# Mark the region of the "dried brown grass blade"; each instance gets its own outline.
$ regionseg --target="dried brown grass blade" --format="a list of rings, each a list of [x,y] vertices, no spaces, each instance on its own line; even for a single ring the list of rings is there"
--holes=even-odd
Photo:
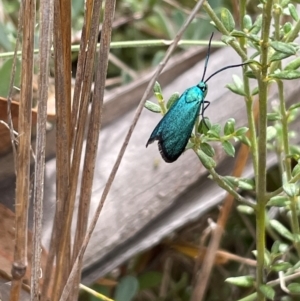
[[[33,62],[34,38],[35,16],[35,1],[28,1],[23,1],[22,13],[24,17],[23,20],[23,38],[22,49],[21,88],[19,114],[19,136],[18,159],[16,170],[17,171],[16,188],[16,204],[15,208],[16,216],[16,234],[15,245],[14,262],[12,266],[12,282],[10,300],[15,301],[19,299],[22,282],[22,280],[26,272],[27,264],[27,236],[28,210],[30,194],[30,158],[31,136],[31,118],[32,96]]]
[[[68,298],[70,290],[75,278],[78,273],[83,256],[96,225],[105,201],[116,174],[130,139],[137,122],[144,106],[144,103],[152,88],[159,75],[165,66],[171,55],[175,49],[183,33],[195,16],[197,12],[203,4],[204,0],[198,1],[189,17],[184,24],[176,36],[172,45],[168,49],[164,58],[160,65],[158,66],[156,71],[151,80],[138,106],[134,117],[131,125],[126,135],[125,139],[109,177],[105,186],[103,193],[96,211],[89,227],[82,246],[74,263],[73,267],[66,285],[61,296],[60,301],[64,301]]]
[[[52,301],[58,300],[60,295],[70,268],[71,249],[70,242],[70,232],[66,233],[64,245],[61,244],[63,222],[68,206],[67,199],[68,195],[70,176],[70,153],[71,139],[70,135],[71,111],[71,30],[71,10],[70,1],[66,1],[54,0],[54,32],[53,36],[54,40],[55,81],[56,115],[56,173],[57,177],[56,184],[56,209],[55,220],[53,230],[55,232],[56,241],[53,241],[56,247],[56,265],[61,268],[56,269],[55,281],[53,290]],[[63,269],[61,264],[63,261]]]
[[[51,44],[51,36],[53,24],[53,0],[40,0],[40,35],[39,54],[40,58],[39,63],[39,83],[38,98],[37,121],[36,154],[35,177],[34,183],[33,210],[34,215],[33,218],[34,223],[33,228],[33,247],[32,262],[31,285],[31,300],[38,301],[40,292],[40,284],[39,286],[41,263],[41,246],[42,228],[43,208],[44,186],[45,158],[46,136],[47,111],[48,91],[49,63]]]

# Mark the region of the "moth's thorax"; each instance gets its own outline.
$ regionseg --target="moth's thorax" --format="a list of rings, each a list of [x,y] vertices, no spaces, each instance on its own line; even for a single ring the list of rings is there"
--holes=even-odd
[[[203,101],[206,95],[207,91],[207,86],[204,82],[200,82],[197,86],[194,86],[186,90],[186,102],[188,103],[195,102],[199,102]]]

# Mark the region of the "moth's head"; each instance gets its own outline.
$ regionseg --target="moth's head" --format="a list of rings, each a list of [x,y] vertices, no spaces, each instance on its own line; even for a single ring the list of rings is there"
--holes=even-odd
[[[203,94],[203,98],[205,98],[207,93],[207,84],[204,82],[202,81],[197,85],[202,92]]]

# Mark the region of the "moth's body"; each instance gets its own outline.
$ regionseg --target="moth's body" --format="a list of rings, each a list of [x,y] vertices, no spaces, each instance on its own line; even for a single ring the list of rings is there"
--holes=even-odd
[[[200,82],[199,85],[187,89],[173,105],[155,128],[150,137],[146,145],[146,146],[158,139],[158,144],[160,152],[164,160],[169,163],[174,162],[183,153],[191,135],[194,125],[196,119],[199,114],[201,105],[203,105],[207,90],[207,86],[204,82]]]
[[[202,106],[201,113],[203,119],[204,110],[209,106],[209,101],[204,101],[207,93],[207,82],[215,75],[227,69],[246,65],[248,63],[237,64],[239,65],[232,65],[224,67],[215,72],[205,80],[205,75],[209,58],[211,43],[214,34],[212,34],[209,41],[208,51],[205,63],[202,79],[199,84],[186,90],[172,106],[155,128],[150,137],[146,145],[146,147],[151,143],[158,139],[158,144],[161,155],[166,162],[170,163],[176,161],[181,154],[183,153],[191,135],[197,116],[199,115],[201,106]]]

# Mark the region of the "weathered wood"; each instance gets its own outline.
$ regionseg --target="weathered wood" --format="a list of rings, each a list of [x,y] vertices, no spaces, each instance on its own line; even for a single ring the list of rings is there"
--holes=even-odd
[[[185,153],[174,164],[167,164],[161,159],[156,143],[144,148],[151,132],[162,116],[144,110],[131,140],[102,213],[90,245],[85,256],[85,269],[83,273],[83,282],[90,283],[136,253],[152,246],[168,234],[186,223],[197,218],[221,201],[225,193],[213,182],[207,178],[207,172],[200,163],[195,154],[190,150]],[[108,96],[107,109],[104,115],[113,115],[104,117],[107,122],[101,133],[92,199],[91,213],[92,215],[99,201],[103,188],[132,119],[134,110],[126,113],[128,107],[135,106],[144,88],[138,87],[139,93],[135,89],[131,90],[127,87]],[[214,122],[218,122],[224,125],[227,119],[231,117],[236,119],[237,127],[247,124],[245,105],[242,97],[233,94],[225,88],[226,83],[231,82],[231,74],[241,74],[241,70],[238,68],[225,71],[210,80],[207,98],[211,103],[205,114]],[[47,247],[51,233],[55,201],[55,158],[47,162],[46,169],[45,188],[44,243]],[[177,74],[168,73],[168,80],[174,79],[167,87],[162,83],[163,93],[166,98],[176,91],[181,93],[187,88],[197,83],[201,79],[203,70],[203,60],[186,72],[175,78]],[[211,55],[207,75],[226,65],[239,63],[239,59],[232,49],[224,48]],[[218,145],[216,157],[218,164],[220,174],[230,174],[233,166],[233,159],[228,157]],[[296,96],[299,92],[300,87],[296,85],[294,81],[286,81],[285,86],[286,95],[289,102],[297,101]],[[274,164],[276,158],[270,154],[268,165]],[[253,174],[250,163],[245,172],[248,176]],[[277,100],[276,91],[271,96],[272,100]]]
[[[103,119],[102,123],[103,127],[117,119],[136,106],[143,94],[152,75],[152,74],[148,72],[140,75],[139,79],[125,86],[120,87],[107,92],[105,98]],[[206,47],[200,48],[192,48],[183,53],[174,56],[169,62],[159,79],[162,85],[165,85],[169,83],[176,77],[194,65],[205,57],[206,53]],[[0,124],[0,129],[3,128],[0,144],[0,189],[1,187],[1,182],[6,180],[8,178],[12,178],[14,171],[12,151],[8,152],[11,148],[10,143],[9,131],[4,126]],[[46,158],[48,159],[55,156],[55,126],[49,126],[46,148]],[[2,107],[0,107],[3,118],[0,118],[6,121],[6,103],[2,97]],[[52,111],[48,118],[51,121],[56,120]],[[36,110],[33,109],[33,125],[36,121]],[[13,102],[13,109],[18,108],[18,105]],[[33,149],[35,149],[35,140],[33,140]]]
[[[162,160],[155,143],[145,149],[145,144],[152,130],[161,117],[145,110],[142,115],[128,148],[102,213],[96,230],[85,257],[85,270],[83,274],[83,281],[89,283],[110,270],[134,254],[151,246],[175,229],[191,220],[195,219],[222,200],[224,193],[217,185],[207,178],[207,173],[193,152],[188,150],[174,164],[167,164]],[[229,92],[224,86],[231,81],[231,74],[241,74],[241,69],[227,70],[210,80],[207,98],[212,103],[205,114],[214,122],[219,122],[224,125],[226,120],[231,117],[236,119],[237,126],[245,125],[247,122],[244,102],[242,98]],[[132,111],[105,127],[101,133],[91,210],[92,215],[96,207],[109,172],[113,164],[133,115]],[[182,92],[187,88],[197,83],[202,78],[203,66],[203,61],[175,79],[170,85],[162,88],[166,99],[175,91]],[[225,65],[238,63],[239,59],[230,48],[225,48],[212,55],[208,69],[208,75]],[[216,158],[223,174],[230,174],[233,164],[233,160],[227,157],[221,148],[217,146],[217,153]],[[287,82],[285,89],[289,100],[298,92],[298,87],[292,82]],[[54,177],[54,161],[47,163],[47,177]],[[47,195],[46,206],[51,206],[55,201],[54,197]],[[45,227],[49,238],[51,221],[48,217]],[[250,164],[246,173],[252,174]],[[270,164],[274,161],[274,157],[269,156]],[[121,96],[118,103],[122,102]]]

